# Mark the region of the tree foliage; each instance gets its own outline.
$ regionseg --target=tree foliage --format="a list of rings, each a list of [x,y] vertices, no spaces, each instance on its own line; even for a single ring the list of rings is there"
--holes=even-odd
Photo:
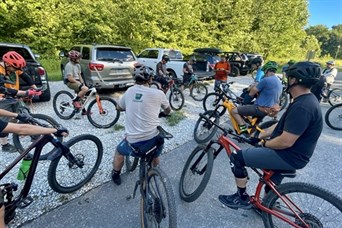
[[[114,0],[110,1],[102,0],[93,1],[89,0],[72,1],[68,0],[2,0],[0,4],[0,40],[6,42],[25,43],[46,56],[55,56],[62,49],[69,49],[73,44],[82,43],[92,43],[115,44],[129,46],[136,52],[148,47],[164,47],[181,49],[185,54],[190,54],[193,49],[200,47],[216,47],[228,51],[240,51],[257,52],[267,57],[274,57],[303,58],[308,50],[314,50],[318,53],[333,55],[336,50],[336,46],[341,43],[342,25],[336,25],[330,30],[323,26],[316,26],[305,29],[308,17],[307,0],[293,0],[289,1],[277,0],[226,0],[222,1],[206,0],[186,0],[182,1],[174,0]]]

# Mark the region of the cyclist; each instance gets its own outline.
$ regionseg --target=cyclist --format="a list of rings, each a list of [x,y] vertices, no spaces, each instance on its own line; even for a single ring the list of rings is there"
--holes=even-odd
[[[230,64],[227,62],[226,57],[225,55],[221,55],[221,57],[220,61],[215,64],[214,68],[215,74],[214,78],[215,78],[214,90],[217,91],[220,86],[225,89],[224,85],[227,84],[228,76],[228,75],[230,72]]]
[[[283,66],[282,71],[282,80],[285,81],[286,81],[286,71],[289,67],[295,63],[295,60],[289,60],[287,63],[287,65]]]
[[[191,76],[192,76],[194,71],[193,67],[193,63],[194,64],[196,63],[196,59],[193,57],[191,58],[185,63],[184,62],[183,69],[183,82],[181,86],[181,90],[183,91],[184,89],[184,85],[190,82]],[[189,87],[190,89],[191,91],[191,87]]]
[[[253,100],[255,95],[258,94],[254,104],[240,106],[236,107],[232,110],[232,114],[238,124],[242,135],[248,136],[247,126],[241,116],[252,116],[263,117],[267,115],[271,108],[278,104],[280,96],[282,92],[282,85],[280,81],[275,74],[278,67],[277,63],[273,61],[269,61],[261,68],[265,73],[264,78],[255,86],[253,86],[249,92],[249,94],[245,95],[243,103],[248,104]]]
[[[335,62],[331,60],[331,61],[326,62],[326,67],[323,71],[322,75],[319,81],[312,87],[311,92],[315,95],[319,102],[322,98],[322,92],[325,85],[326,83],[326,89],[329,90],[334,81],[336,76],[337,76],[338,71],[334,66]],[[325,102],[328,100],[326,99],[322,100]]]
[[[166,65],[170,60],[169,56],[165,54],[162,56],[162,60],[156,65],[156,82],[157,80],[161,84],[163,88],[167,88],[168,84],[168,82],[170,79],[168,75],[170,75],[169,74],[166,69]]]
[[[255,78],[253,83],[246,88],[244,88],[242,93],[240,96],[243,100],[245,96],[249,94],[249,90],[250,91],[252,87],[256,86],[259,81],[264,77],[264,73],[262,69],[263,60],[261,56],[260,58],[259,56],[255,58],[249,63],[252,70],[253,71],[257,70],[256,71],[256,73]]]
[[[246,209],[251,208],[248,195],[246,191],[247,178],[248,174],[244,166],[264,169],[279,170],[295,170],[305,167],[313,153],[322,130],[323,123],[321,110],[318,102],[314,95],[310,93],[310,87],[319,80],[321,69],[319,65],[306,61],[308,62],[298,62],[288,68],[286,72],[288,80],[287,85],[287,91],[292,94],[293,101],[282,116],[277,125],[272,127],[263,133],[260,133],[259,138],[264,138],[270,135],[270,140],[259,142],[259,146],[238,151],[231,156],[232,168],[236,181],[237,187],[237,192],[232,195],[220,195],[219,200],[228,207],[236,209],[241,208]],[[277,173],[271,178],[275,184],[280,184],[282,179]],[[265,189],[266,193],[270,189]]]
[[[41,91],[35,91],[37,88],[29,75],[22,70],[26,65],[25,59],[18,53],[14,51],[9,51],[2,56],[2,62],[0,62],[0,108],[10,111],[15,112],[17,111],[18,103],[17,99],[12,99],[16,96],[28,96],[41,95]],[[16,148],[8,142],[8,133],[0,133],[0,142],[2,146],[2,151],[7,152],[17,152]],[[19,90],[20,84],[20,79],[24,80],[31,88],[27,91]],[[11,119],[7,117],[0,117],[0,119],[7,122]],[[10,81],[15,84],[4,83],[4,80]]]
[[[73,106],[79,110],[82,108],[80,101],[89,90],[89,88],[85,85],[84,80],[82,77],[81,72],[80,60],[82,56],[81,53],[75,50],[72,50],[68,53],[69,61],[65,66],[64,73],[64,81],[67,86],[71,89],[74,90],[77,95],[73,100]],[[83,109],[81,114],[85,115],[87,114],[85,109]]]
[[[137,156],[141,153],[145,153],[157,144],[159,147],[152,162],[153,166],[159,165],[159,156],[163,150],[164,139],[157,134],[159,134],[157,127],[160,123],[158,118],[166,115],[170,113],[171,109],[165,95],[162,91],[149,88],[149,84],[152,82],[153,72],[148,68],[142,65],[143,66],[136,66],[134,71],[135,85],[129,88],[119,100],[117,109],[126,112],[126,126],[125,124],[126,137],[119,144],[116,149],[113,162],[112,179],[117,186],[121,184],[120,172],[124,162],[124,156]],[[164,111],[160,113],[161,107]]]

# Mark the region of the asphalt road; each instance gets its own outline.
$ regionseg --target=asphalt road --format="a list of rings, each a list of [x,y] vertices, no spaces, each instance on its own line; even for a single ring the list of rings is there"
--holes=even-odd
[[[172,183],[177,207],[178,223],[178,227],[255,227],[253,228],[263,227],[262,219],[253,211],[235,210],[223,207],[220,203],[217,198],[219,194],[229,194],[236,191],[234,179],[229,166],[228,159],[224,153],[221,153],[215,161],[212,176],[206,189],[199,199],[192,203],[188,203],[181,201],[178,193],[179,179],[185,162],[190,153],[196,146],[195,141],[191,141],[162,156],[162,160],[161,167],[168,175]],[[45,214],[34,220],[23,225],[23,227],[42,227],[46,228],[63,227],[140,227],[139,222],[139,197],[127,201],[127,196],[132,195],[135,182],[138,177],[138,172],[122,174],[122,186],[117,186],[110,182],[106,183],[82,196],[63,205]],[[341,180],[342,172],[341,168],[342,158],[342,132],[332,130],[324,122],[324,128],[311,161],[304,169],[298,171],[298,175],[294,180],[313,183],[329,190],[342,197]],[[250,175],[251,179],[248,185],[248,192],[252,194],[256,185],[257,177],[250,171]],[[334,87],[342,87],[342,74],[339,74]],[[330,104],[323,103],[321,104],[323,115],[328,110]],[[292,179],[288,179],[285,181],[292,181]],[[240,145],[243,147],[247,145]]]

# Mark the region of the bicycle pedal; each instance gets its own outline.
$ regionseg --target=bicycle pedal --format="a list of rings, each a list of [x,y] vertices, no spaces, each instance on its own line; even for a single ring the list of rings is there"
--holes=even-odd
[[[25,197],[27,198],[22,198],[19,202],[17,206],[18,208],[22,209],[28,206],[33,202],[33,198],[29,196]]]

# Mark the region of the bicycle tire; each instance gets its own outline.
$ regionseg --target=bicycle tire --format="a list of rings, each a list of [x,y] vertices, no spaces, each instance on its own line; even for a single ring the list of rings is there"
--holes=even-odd
[[[72,101],[74,97],[69,91],[65,91],[63,90],[58,92],[57,92],[53,98],[53,108],[56,114],[59,118],[67,120],[72,118],[76,113],[76,111],[73,105]]]
[[[170,93],[169,98],[169,102],[172,109],[176,111],[180,110],[184,105],[184,100],[185,102],[184,95],[181,90],[177,88],[173,88]]]
[[[284,110],[287,106],[289,102],[289,97],[287,93],[288,92],[283,91],[280,96],[279,100],[279,104],[281,108],[280,107],[280,111]]]
[[[337,104],[342,103],[342,89],[338,88],[335,88],[331,90],[328,94],[328,101],[331,106],[333,106]]]
[[[94,175],[98,169],[102,159],[103,153],[103,148],[102,143],[99,138],[93,135],[85,134],[83,135],[79,135],[64,143],[70,149],[70,153],[79,161],[83,163],[83,167],[79,167],[75,164],[71,162],[63,155],[60,156],[51,161],[48,171],[48,182],[51,188],[55,191],[59,193],[70,193],[75,191],[79,189],[92,179]],[[70,172],[66,172],[67,169]]]
[[[32,143],[34,141],[41,136],[39,135],[32,136],[28,135],[20,135],[13,133],[13,143],[19,153],[23,153]],[[32,117],[42,123],[48,124],[47,128],[48,127],[55,127],[59,126],[59,124],[56,120],[49,116],[42,114],[31,114]],[[48,143],[43,147],[39,160],[47,160],[48,156],[52,153],[55,147],[52,144]],[[63,137],[57,137],[58,140],[62,142],[63,141]],[[33,151],[29,153],[31,157],[33,157],[34,151]]]
[[[150,84],[150,88],[159,89],[161,89],[159,85],[159,83],[153,82]]]
[[[211,123],[203,117],[200,116],[195,125],[194,132],[194,137],[195,141],[199,144],[202,144],[207,142],[214,136],[218,129],[215,125]],[[216,111],[215,113],[213,110],[210,110],[203,113],[203,115],[207,117],[211,120],[217,124],[219,124],[219,116]]]
[[[213,155],[214,149],[210,148],[209,150],[205,151],[205,145],[198,145],[192,152],[186,162],[183,169],[180,180],[179,187],[179,192],[181,199],[187,202],[192,202],[199,198],[205,189],[209,181],[212,172],[214,159]],[[199,184],[193,184],[198,177]]]
[[[99,97],[103,111],[103,113],[101,113],[96,99],[92,100],[89,105],[87,109],[87,117],[89,121],[94,127],[106,129],[111,127],[115,125],[117,122],[120,116],[120,111],[118,111],[116,107],[117,103],[112,98],[106,97]]]
[[[190,96],[196,101],[202,101],[207,94],[208,94],[208,90],[206,86],[203,83],[199,82],[195,82],[192,87],[190,91]]]
[[[331,128],[335,130],[342,130],[342,103],[341,103],[333,106],[328,109],[325,115],[325,121],[327,125]]]
[[[297,182],[290,182],[279,185],[277,189],[280,195],[286,195],[297,206],[300,211],[296,210],[300,217],[312,227],[340,227],[342,223],[342,199],[329,191],[312,184]],[[293,212],[290,211],[284,203],[274,191],[270,191],[263,200],[263,203],[266,207],[271,209],[276,208],[275,210],[287,218],[299,225],[303,225],[299,219],[295,219]],[[263,212],[263,220],[265,227],[284,227],[285,223],[281,220],[270,214]],[[325,216],[330,216],[328,220],[325,220]],[[327,210],[323,211],[323,210],[327,206]],[[286,222],[286,227],[290,226]],[[328,206],[324,204],[328,202]],[[319,216],[316,215],[321,212]]]
[[[171,183],[169,179],[165,173],[158,167],[155,167],[148,171],[148,176],[149,196],[147,200],[143,195],[141,195],[140,206],[140,219],[142,228],[159,227],[166,227],[177,228],[177,219],[176,206],[174,194]],[[147,207],[149,203],[151,206]]]
[[[133,172],[136,168],[138,164],[139,160],[139,158],[137,157],[129,156],[125,156],[125,160],[126,170],[128,172]]]
[[[208,93],[203,100],[203,105],[204,111],[207,111],[215,109],[218,112],[219,116],[223,116],[225,114],[226,110],[226,108],[221,105],[222,103],[222,98],[221,100],[220,94],[219,94],[215,92],[211,92],[213,93]],[[222,106],[218,107],[220,105]]]

